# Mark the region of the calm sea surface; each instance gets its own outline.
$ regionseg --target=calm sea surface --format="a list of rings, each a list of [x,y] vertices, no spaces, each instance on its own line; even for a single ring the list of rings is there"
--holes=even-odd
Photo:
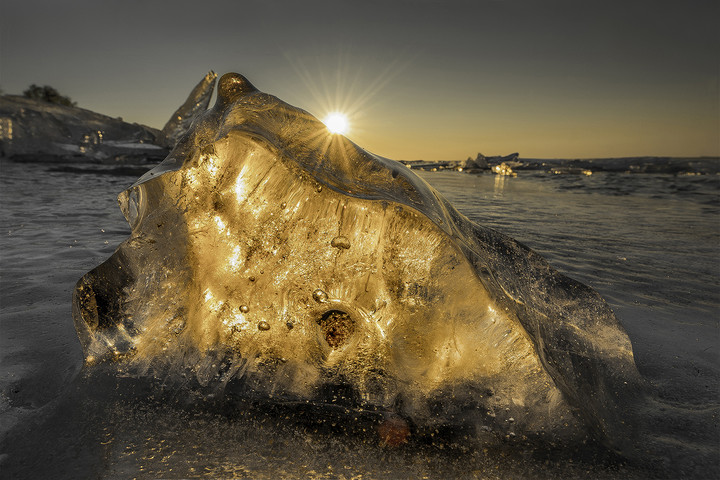
[[[528,450],[445,448],[427,445],[392,451],[345,436],[297,431],[269,417],[221,414],[211,409],[182,409],[166,407],[150,394],[125,395],[114,383],[95,380],[81,372],[82,354],[71,319],[71,295],[76,280],[107,258],[130,233],[114,198],[136,180],[134,176],[109,174],[100,167],[86,173],[61,172],[54,165],[13,163],[0,161],[0,471],[2,478],[281,478],[647,478],[650,474],[641,467],[603,458],[561,454],[541,458]],[[657,425],[657,436],[675,439],[679,454],[698,458],[687,466],[687,478],[710,478],[718,474],[718,407],[720,403],[720,176],[599,173],[588,176],[521,172],[517,178],[449,172],[420,172],[421,176],[443,193],[459,210],[477,223],[500,230],[542,254],[559,270],[595,288],[607,300],[632,338],[638,369],[657,388],[660,410],[667,409],[667,420]]]

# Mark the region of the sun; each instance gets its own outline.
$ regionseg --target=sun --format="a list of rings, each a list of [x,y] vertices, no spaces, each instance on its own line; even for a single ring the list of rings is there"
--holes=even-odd
[[[347,117],[345,114],[338,112],[330,112],[323,120],[323,122],[326,126],[329,131],[334,134],[346,134],[349,130],[349,122]]]

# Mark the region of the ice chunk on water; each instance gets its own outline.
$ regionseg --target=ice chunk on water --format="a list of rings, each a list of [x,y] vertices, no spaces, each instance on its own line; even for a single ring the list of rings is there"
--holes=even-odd
[[[255,88],[241,75],[227,74],[219,82],[217,104],[201,116],[160,166],[147,174],[118,198],[133,232],[111,258],[79,280],[74,297],[74,319],[89,364],[106,359],[119,359],[118,368],[165,375],[167,379],[194,377],[199,384],[223,386],[284,401],[305,401],[380,410],[406,419],[419,431],[443,425],[469,425],[481,435],[582,435],[586,424],[619,443],[633,438],[623,425],[623,409],[644,389],[634,363],[631,343],[607,305],[593,290],[556,272],[538,254],[496,231],[476,225],[455,210],[441,195],[401,164],[368,153],[340,135],[333,135],[313,116]]]

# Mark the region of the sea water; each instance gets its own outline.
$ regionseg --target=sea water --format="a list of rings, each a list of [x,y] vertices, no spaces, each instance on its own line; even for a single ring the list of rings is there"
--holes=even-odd
[[[0,161],[0,473],[3,478],[581,478],[716,477],[719,472],[718,416],[720,400],[720,176],[606,172],[589,175],[553,175],[543,171],[520,172],[517,177],[453,172],[418,172],[473,221],[506,233],[543,255],[556,269],[595,288],[609,303],[632,339],[637,367],[657,391],[655,421],[647,424],[655,437],[678,445],[667,469],[625,461],[599,449],[537,450],[532,446],[474,445],[471,440],[448,443],[414,443],[394,449],[381,446],[371,432],[349,432],[341,428],[311,429],[284,418],[282,413],[239,407],[225,408],[189,394],[182,402],[160,395],[154,385],[133,379],[118,379],[82,371],[82,353],[71,319],[70,303],[74,284],[83,274],[105,260],[130,233],[114,198],[147,168],[22,164]]]

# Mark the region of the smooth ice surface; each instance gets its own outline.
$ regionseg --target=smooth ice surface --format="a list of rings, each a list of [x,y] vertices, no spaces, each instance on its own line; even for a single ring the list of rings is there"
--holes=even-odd
[[[587,427],[619,451],[633,450],[635,434],[630,414],[644,399],[647,391],[636,369],[630,341],[608,306],[593,290],[558,273],[533,251],[496,231],[476,225],[455,210],[440,194],[401,164],[366,152],[342,136],[330,134],[315,117],[256,89],[241,75],[227,74],[219,81],[217,105],[200,116],[164,162],[119,196],[121,208],[133,231],[111,258],[81,279],[75,291],[73,313],[88,365],[105,360],[119,360],[118,369],[136,375],[154,375],[169,384],[187,382],[286,404],[308,403],[400,417],[421,434],[447,426],[462,427],[487,440],[539,437],[551,440],[585,437]]]
[[[195,116],[200,114],[207,110],[212,96],[217,75],[214,71],[209,71],[203,78],[193,89],[185,101],[173,114],[163,128],[158,138],[158,142],[162,145],[168,148],[173,148],[179,139],[190,127]]]

